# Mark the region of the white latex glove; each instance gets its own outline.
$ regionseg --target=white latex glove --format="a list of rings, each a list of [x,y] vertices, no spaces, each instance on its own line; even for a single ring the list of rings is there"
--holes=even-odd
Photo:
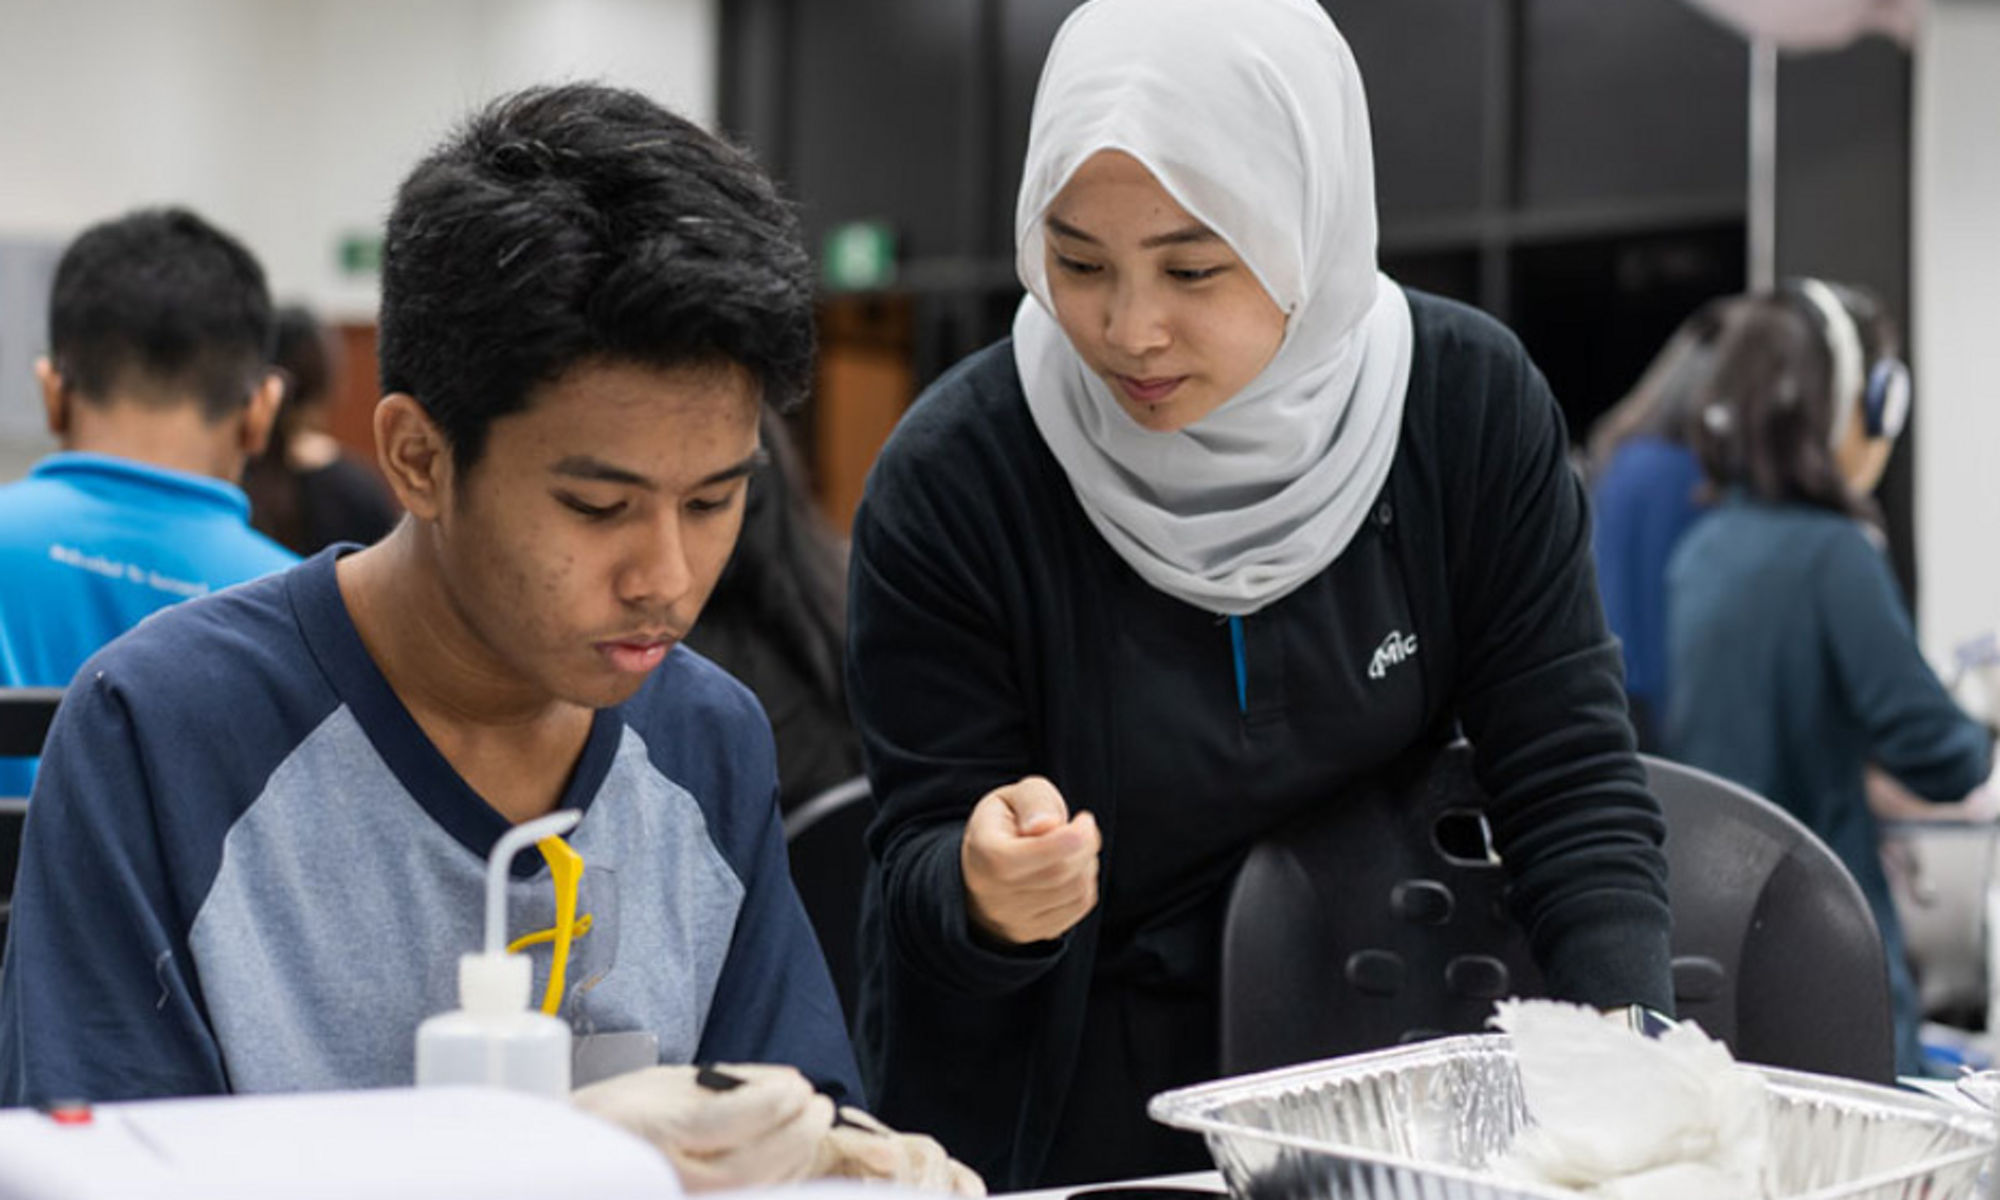
[[[815,1178],[845,1178],[886,1181],[931,1192],[983,1198],[987,1189],[978,1174],[950,1157],[936,1140],[928,1136],[899,1133],[870,1115],[855,1108],[841,1107],[838,1121],[821,1142],[810,1174]]]
[[[687,1191],[696,1192],[782,1184],[807,1177],[833,1120],[834,1106],[793,1067],[731,1064],[712,1067],[709,1078],[741,1081],[719,1089],[697,1082],[700,1069],[692,1066],[657,1066],[607,1079],[572,1092],[576,1107],[628,1130],[651,1144],[673,1163]]]

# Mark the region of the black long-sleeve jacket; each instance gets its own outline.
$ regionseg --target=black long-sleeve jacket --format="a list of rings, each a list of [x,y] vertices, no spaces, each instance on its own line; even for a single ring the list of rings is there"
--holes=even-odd
[[[1097,534],[1032,423],[1007,343],[975,355],[933,386],[904,419],[874,469],[853,533],[848,667],[850,699],[879,807],[869,838],[876,865],[864,906],[859,1047],[870,1097],[885,1120],[930,1132],[1001,1190],[1035,1183],[1065,1104],[1091,986],[1109,971],[1145,983],[1206,965],[1173,937],[1179,916],[1215,908],[1253,840],[1458,723],[1472,742],[1515,905],[1551,993],[1589,1004],[1671,1006],[1662,822],[1633,752],[1615,647],[1596,598],[1585,496],[1566,461],[1561,412],[1513,335],[1469,307],[1412,292],[1415,343],[1399,450],[1371,520],[1330,568],[1242,624],[1241,674],[1229,624],[1145,586]],[[1100,908],[1058,941],[1006,953],[972,937],[958,853],[966,815],[985,792],[1031,773],[1049,776],[1074,809],[1093,810],[1105,836]]]

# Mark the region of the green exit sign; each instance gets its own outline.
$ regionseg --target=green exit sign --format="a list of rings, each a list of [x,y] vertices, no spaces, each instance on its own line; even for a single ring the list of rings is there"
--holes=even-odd
[[[830,289],[846,291],[882,289],[894,283],[896,267],[895,236],[889,223],[881,221],[857,221],[837,226],[828,232],[824,240],[822,270],[824,282]]]
[[[380,273],[383,254],[383,236],[375,231],[352,231],[342,235],[337,241],[336,256],[341,272],[349,276],[374,276]]]

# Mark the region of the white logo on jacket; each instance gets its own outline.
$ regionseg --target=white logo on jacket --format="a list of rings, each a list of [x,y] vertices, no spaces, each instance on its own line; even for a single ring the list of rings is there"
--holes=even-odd
[[[1402,663],[1416,654],[1419,641],[1414,634],[1404,634],[1400,631],[1392,631],[1374,652],[1368,671],[1369,678],[1378,680],[1385,677],[1390,666]]]

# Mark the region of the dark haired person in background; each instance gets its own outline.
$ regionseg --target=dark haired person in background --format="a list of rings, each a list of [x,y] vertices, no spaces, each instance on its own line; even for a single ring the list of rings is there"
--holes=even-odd
[[[1722,313],[1711,378],[1699,393],[1694,445],[1718,503],[1684,535],[1669,565],[1669,703],[1665,748],[1672,757],[1741,783],[1787,809],[1835,850],[1870,902],[1887,950],[1899,1073],[1921,1072],[1920,1013],[1878,847],[1878,831],[1865,794],[1864,772],[1871,763],[1918,796],[1938,803],[1970,799],[1974,811],[1991,811],[1975,797],[1991,770],[1988,733],[1957,707],[1925,661],[1881,545],[1872,493],[1907,416],[1911,396],[1893,325],[1872,295],[1808,278],[1775,293],[1738,299]]]
[[[688,643],[750,687],[763,704],[772,724],[777,748],[782,808],[788,813],[808,799],[861,774],[859,745],[846,710],[842,677],[842,647],[845,625],[845,549],[810,502],[797,453],[781,417],[766,409],[761,436],[770,461],[750,481],[742,535]]]
[[[243,245],[186,209],[142,210],[89,228],[69,245],[58,264],[49,303],[50,354],[37,365],[49,427],[62,449],[40,461],[26,479],[0,488],[0,686],[65,686],[89,655],[157,609],[283,568],[296,557],[249,527],[249,505],[238,485],[246,459],[265,448],[282,390],[271,363],[272,311],[261,266]],[[0,796],[27,795],[34,779],[34,759],[0,759]]]
[[[1692,448],[1692,399],[1707,376],[1720,300],[1708,302],[1678,326],[1629,393],[1594,425],[1590,438],[1588,462],[1593,517],[1593,557],[1607,625],[1622,645],[1629,713],[1640,750],[1656,751],[1666,695],[1666,566],[1676,543],[1699,514],[1700,467]]]
[[[485,857],[506,829],[562,806],[584,813],[570,839],[599,898],[557,1011],[578,1029],[578,1060],[606,1078],[577,1092],[578,1103],[649,1138],[695,1189],[870,1169],[825,1096],[859,1097],[852,1057],[828,974],[786,872],[769,725],[745,688],[681,646],[735,544],[763,404],[786,404],[806,387],[813,341],[809,266],[792,211],[751,161],[635,92],[580,86],[527,91],[493,102],[418,165],[399,190],[385,240],[376,439],[384,471],[411,516],[372,548],[320,554],[294,570],[150,621],[94,658],[57,718],[25,847],[0,998],[0,1088],[9,1102],[382,1086],[411,1081],[413,1032],[425,1016],[455,1006],[458,955],[479,943]],[[956,1179],[934,1142],[866,1131],[866,1150],[895,1146],[893,1170],[934,1182]],[[552,928],[556,903],[546,872],[515,877],[508,927],[516,934]],[[745,1062],[734,1090],[703,1088],[694,1061]],[[529,950],[539,975],[550,967],[548,942]]]
[[[310,555],[336,543],[373,544],[394,525],[399,511],[383,483],[368,464],[347,452],[326,429],[326,409],[333,378],[333,356],[326,334],[310,310],[293,304],[277,311],[274,359],[285,380],[285,395],[268,449],[249,463],[243,485],[251,500],[253,525],[299,555]]]

